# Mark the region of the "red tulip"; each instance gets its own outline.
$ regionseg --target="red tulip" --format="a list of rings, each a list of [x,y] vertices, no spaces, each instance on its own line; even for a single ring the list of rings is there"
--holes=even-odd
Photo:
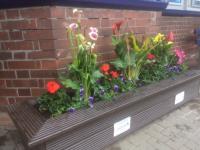
[[[167,41],[173,42],[175,39],[174,37],[174,33],[173,32],[169,32],[167,36]]]
[[[115,35],[117,30],[119,33],[120,28],[123,23],[123,21],[121,21],[114,23],[112,26],[113,35],[114,33]]]
[[[115,36],[117,28],[116,24],[113,24],[112,27],[112,31]]]

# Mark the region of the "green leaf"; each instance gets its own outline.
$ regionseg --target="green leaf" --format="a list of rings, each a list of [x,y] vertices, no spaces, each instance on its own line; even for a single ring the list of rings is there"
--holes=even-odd
[[[116,69],[125,69],[127,66],[126,62],[125,62],[120,59],[117,59],[114,61],[110,63],[114,65]]]
[[[61,81],[61,82],[65,87],[75,89],[73,90],[78,90],[80,88],[79,84],[75,81],[73,81],[69,79],[68,79],[64,81]]]
[[[97,79],[103,77],[104,76],[99,70],[95,70],[97,71],[94,71],[92,77],[93,75],[93,78]]]
[[[114,46],[118,45],[119,41],[116,37],[113,37],[112,40],[112,45]]]
[[[135,36],[133,35],[135,34],[131,34],[129,39],[132,40],[132,46],[133,50],[138,52],[142,50],[141,49],[138,44]]]
[[[135,54],[132,52],[130,52],[128,56],[128,52],[125,56],[125,59],[127,63],[128,66],[135,66],[135,61],[136,63],[135,58]]]
[[[146,38],[148,39],[145,39],[144,43],[143,41],[142,50],[144,51],[148,50],[149,46],[150,46],[151,42],[150,38]]]

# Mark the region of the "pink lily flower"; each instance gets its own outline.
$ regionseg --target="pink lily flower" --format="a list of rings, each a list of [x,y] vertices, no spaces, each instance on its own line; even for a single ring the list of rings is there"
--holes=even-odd
[[[178,58],[178,60],[177,64],[183,64],[185,60],[186,56],[184,51],[180,49],[175,49],[175,53]]]
[[[98,29],[94,27],[90,27],[90,31],[93,32],[94,32],[98,33]]]
[[[71,23],[69,26],[69,28],[73,30],[73,29],[77,29],[78,28],[78,24],[76,23]]]
[[[95,41],[98,39],[98,33],[96,32],[90,32],[89,35],[90,38]]]

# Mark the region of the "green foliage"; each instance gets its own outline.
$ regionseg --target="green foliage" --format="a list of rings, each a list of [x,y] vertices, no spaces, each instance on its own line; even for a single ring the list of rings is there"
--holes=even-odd
[[[93,48],[95,44],[94,41],[91,41],[87,39],[84,35],[80,33],[81,26],[79,22],[78,27],[79,31],[76,31],[69,29],[68,32],[70,40],[72,50],[73,54],[73,60],[72,64],[69,65],[68,71],[68,75],[64,78],[63,77],[61,81],[64,86],[71,89],[75,90],[75,99],[83,99],[85,104],[89,102],[88,101],[89,97],[93,95],[95,85],[98,78],[101,78],[102,74],[97,69],[97,55],[93,52]],[[84,93],[83,98],[79,96],[79,91],[81,87],[84,89]]]
[[[144,41],[140,43],[136,38],[133,33],[129,33],[131,34],[124,34],[124,35],[120,37],[116,36],[113,36],[112,41],[112,43],[115,47],[115,53],[116,53],[118,57],[115,61],[111,62],[116,68],[122,70],[128,80],[134,81],[138,80],[139,74],[140,74],[140,70],[142,65],[145,61],[146,57],[146,55],[150,49],[151,43],[149,39],[148,38]]]
[[[63,113],[67,111],[67,110],[70,106],[70,101],[71,101],[70,97],[69,97],[64,89],[60,89],[54,94],[52,94],[48,93],[48,92],[44,94],[40,97],[39,96],[38,102],[39,106],[39,110],[43,112],[46,111],[50,112],[53,116],[56,116]]]
[[[71,86],[72,89],[77,89],[78,86],[80,89],[80,85],[82,85],[84,89],[84,101],[87,102],[90,95],[92,95],[93,89],[93,88],[95,85],[96,80],[102,76],[102,74],[97,70],[96,65],[97,61],[96,60],[97,57],[93,52],[82,45],[82,47],[78,49],[78,52],[76,58],[73,62],[69,67],[69,77],[70,77],[74,80],[70,82],[74,84],[71,84],[67,83],[66,86],[67,87]],[[67,81],[64,81],[61,83],[65,82]],[[69,81],[69,80],[70,79],[66,80]],[[75,87],[77,88],[74,88]]]
[[[142,65],[140,79],[141,80],[146,83],[149,83],[157,81],[168,78],[186,69],[184,69],[185,64],[179,65],[177,63],[178,58],[176,56],[174,51],[172,51],[173,42],[170,42],[167,40],[165,35],[158,33],[155,37],[151,38],[152,44],[153,42],[152,50],[150,51],[155,57],[156,58],[152,60],[148,60]],[[174,70],[173,68],[174,66]]]
[[[70,88],[74,90],[76,90],[80,89],[79,83],[75,81],[73,81],[70,79],[65,79],[67,80],[63,79],[62,83],[66,88]]]

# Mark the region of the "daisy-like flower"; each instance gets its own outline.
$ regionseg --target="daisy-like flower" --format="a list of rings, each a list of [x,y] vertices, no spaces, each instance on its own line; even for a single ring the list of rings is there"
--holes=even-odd
[[[90,32],[89,35],[90,38],[95,41],[98,39],[98,33],[96,32]]]
[[[71,23],[69,26],[70,29],[77,29],[78,28],[78,24],[76,23]]]

